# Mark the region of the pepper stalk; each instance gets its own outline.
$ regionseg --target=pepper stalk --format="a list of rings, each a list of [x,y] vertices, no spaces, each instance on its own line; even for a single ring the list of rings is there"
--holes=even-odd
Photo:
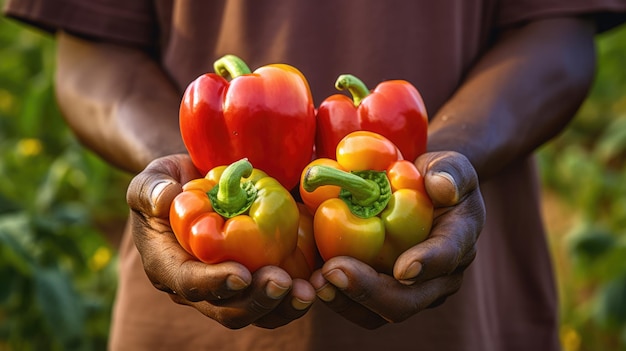
[[[246,178],[251,175],[253,168],[250,162],[244,158],[229,165],[223,172],[217,185],[207,193],[215,212],[227,218],[231,218],[246,212],[251,206],[257,195],[257,189],[251,181],[242,181],[242,178]]]
[[[359,106],[362,100],[370,94],[370,92],[365,83],[355,76],[350,74],[343,74],[338,77],[335,83],[336,89],[341,90],[348,90],[352,96],[353,102],[355,107]]]
[[[251,73],[250,69],[244,61],[238,57],[234,55],[229,54],[222,57],[214,62],[214,69],[215,73],[225,78],[230,77],[231,80],[242,75]]]
[[[347,172],[331,167],[319,165],[315,165],[307,169],[303,181],[303,187],[306,191],[311,192],[321,186],[328,185],[333,185],[341,187],[339,198],[345,202],[352,213],[361,218],[370,218],[379,214],[385,209],[391,197],[392,192],[390,183],[385,172],[366,170],[367,171]]]

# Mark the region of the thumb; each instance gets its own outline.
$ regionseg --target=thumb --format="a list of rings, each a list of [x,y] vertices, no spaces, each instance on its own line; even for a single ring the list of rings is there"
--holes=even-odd
[[[478,177],[475,170],[467,158],[460,153],[449,151],[444,152],[433,152],[424,154],[415,161],[416,165],[420,171],[424,176],[425,187],[435,207],[449,207],[457,204],[466,196],[478,188]]]
[[[182,184],[192,179],[201,177],[194,167],[187,155],[174,155],[160,158],[153,161],[141,172],[132,179],[127,190],[126,198],[129,206],[133,211],[140,212],[150,217],[167,218],[169,214],[169,208],[175,196],[182,192]]]

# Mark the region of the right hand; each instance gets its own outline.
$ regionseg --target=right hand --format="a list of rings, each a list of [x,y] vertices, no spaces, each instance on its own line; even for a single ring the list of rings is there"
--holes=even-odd
[[[364,328],[375,329],[389,323],[399,323],[428,308],[438,306],[461,288],[464,273],[476,256],[476,244],[485,222],[485,206],[479,187],[477,174],[468,159],[459,153],[449,152],[427,152],[416,159],[416,166],[424,176],[425,187],[435,207],[433,226],[427,239],[403,252],[395,262],[393,275],[381,274],[366,264],[353,258],[344,256],[334,257],[325,262],[321,269],[314,272],[310,280],[327,306],[348,320]]]
[[[170,226],[168,217],[170,206],[174,197],[182,191],[182,185],[190,180],[202,177],[194,167],[188,155],[181,154],[163,157],[153,161],[131,181],[127,193],[127,201],[131,209],[131,219],[133,238],[141,256],[146,274],[156,288],[167,293],[177,303],[191,306],[210,318],[231,329],[238,329],[252,324],[264,328],[277,328],[303,316],[316,298],[315,291],[309,282],[301,279],[293,279],[283,269],[273,266],[263,267],[253,274],[241,264],[232,261],[211,265],[200,262],[184,250],[179,244]]]

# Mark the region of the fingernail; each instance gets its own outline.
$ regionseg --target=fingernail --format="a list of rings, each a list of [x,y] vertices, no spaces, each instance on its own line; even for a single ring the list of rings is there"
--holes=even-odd
[[[452,184],[455,184],[455,181],[453,177],[447,172],[439,171],[441,172],[435,172],[434,174],[435,176],[439,176],[444,178]]]
[[[415,261],[410,264],[404,272],[404,274],[399,279],[402,284],[409,285],[413,284],[415,280],[421,271],[422,269],[422,264],[419,262]]]
[[[339,269],[333,269],[326,274],[325,273],[324,278],[338,288],[343,290],[347,288],[349,284],[349,280],[345,273]]]
[[[270,281],[267,285],[265,291],[266,289],[266,295],[271,298],[274,299],[279,299],[285,295],[289,289],[288,287],[284,287],[276,283],[277,282]]]
[[[297,310],[304,310],[309,307],[312,303],[314,301],[304,301],[300,299],[296,298],[293,298],[292,301],[292,307]]]
[[[169,185],[174,184],[173,182],[169,181],[162,181],[158,183],[153,187],[153,188],[150,195],[150,199],[153,206],[154,206],[159,203],[159,198],[163,193],[163,192]]]
[[[248,285],[248,283],[240,277],[233,275],[229,275],[226,280],[226,284],[229,290],[236,291],[242,290],[246,288]]]
[[[442,171],[433,173],[429,183],[433,186],[440,192],[437,196],[442,204],[447,205],[453,205],[459,202],[459,191],[456,182],[454,178],[451,174]]]
[[[336,292],[334,287],[333,286],[329,284],[325,284],[323,287],[316,291],[316,295],[323,301],[327,302],[331,302],[335,297]]]

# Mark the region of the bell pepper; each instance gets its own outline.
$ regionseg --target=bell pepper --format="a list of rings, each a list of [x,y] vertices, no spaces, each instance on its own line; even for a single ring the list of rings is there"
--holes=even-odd
[[[315,239],[320,255],[324,260],[343,255],[354,257],[370,265],[381,272],[391,274],[396,259],[403,252],[422,241],[429,235],[433,219],[433,205],[425,189],[423,178],[413,162],[403,159],[399,150],[390,140],[376,133],[365,131],[358,131],[349,134],[340,141],[336,149],[336,161],[328,159],[312,161],[304,170],[300,187],[301,198],[314,212],[313,222]]]
[[[297,247],[290,256],[283,260],[279,266],[289,273],[292,278],[308,279],[313,271],[318,266],[319,254],[315,242],[313,230],[313,217],[302,203],[298,203],[298,207],[300,212],[298,231]]]
[[[412,161],[426,151],[428,120],[426,108],[419,91],[410,83],[404,80],[392,80],[381,82],[371,93],[363,82],[353,75],[345,74],[338,77],[335,86],[338,90],[348,90],[353,99],[343,94],[332,95],[323,101],[320,105],[317,112],[316,155],[320,158],[334,158],[335,149],[339,141],[350,132],[364,130],[375,132],[384,136],[389,139],[400,149],[404,158]]]
[[[182,98],[179,114],[180,129],[183,141],[195,166],[203,174],[218,166],[227,165],[242,158],[248,158],[250,162],[290,190],[297,185],[301,171],[312,158],[315,138],[315,109],[308,83],[302,73],[294,67],[284,64],[273,64],[261,67],[251,73],[245,62],[233,55],[226,55],[214,63],[215,73],[203,74],[189,84]]]
[[[220,166],[213,169],[203,178],[193,180],[185,184],[181,193],[176,196],[170,208],[170,224],[179,243],[189,253],[204,263],[213,264],[231,260],[241,263],[253,272],[265,265],[274,265],[284,267],[292,276],[307,279],[313,268],[313,262],[308,260],[315,254],[311,247],[312,237],[312,220],[304,211],[301,217],[299,207],[289,192],[279,182],[262,171],[254,168],[248,160],[243,159],[228,166]]]

